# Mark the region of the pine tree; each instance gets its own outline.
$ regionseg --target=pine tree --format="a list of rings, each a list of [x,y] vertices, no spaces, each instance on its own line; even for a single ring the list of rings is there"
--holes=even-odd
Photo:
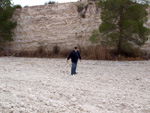
[[[17,23],[11,20],[11,19],[16,8],[16,7],[12,5],[10,0],[0,0],[0,45],[3,44],[8,41],[12,41],[13,40],[12,37],[12,32],[13,34],[12,29],[13,29],[15,28]]]
[[[133,49],[133,47],[137,46],[139,47],[145,44],[145,43],[148,39],[148,37],[150,29],[144,26],[144,23],[146,23],[148,19],[147,17],[148,13],[146,9],[148,8],[148,4],[147,2],[141,3],[131,0],[99,0],[98,5],[101,10],[101,18],[102,22],[99,28],[99,31],[103,38],[102,37],[102,41],[117,49],[117,53],[119,54],[123,54],[130,51],[130,49]]]

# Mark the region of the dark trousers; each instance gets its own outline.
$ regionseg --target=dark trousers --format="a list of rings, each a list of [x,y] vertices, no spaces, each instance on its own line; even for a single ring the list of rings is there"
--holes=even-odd
[[[71,73],[71,75],[74,75],[76,73],[77,63],[72,62]]]

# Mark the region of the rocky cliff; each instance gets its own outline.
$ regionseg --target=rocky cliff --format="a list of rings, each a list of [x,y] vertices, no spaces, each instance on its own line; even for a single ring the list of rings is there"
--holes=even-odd
[[[76,3],[64,3],[60,4],[49,4],[40,6],[36,6],[19,9],[17,9],[13,17],[13,19],[17,20],[18,26],[17,24],[17,28],[14,31],[14,40],[11,44],[11,49],[14,50],[19,50],[32,51],[36,50],[39,46],[43,46],[48,49],[52,49],[53,46],[58,46],[68,48],[73,48],[74,45],[86,46],[91,44],[89,40],[90,35],[93,30],[97,29],[101,22],[100,17],[100,12],[101,11],[96,8],[95,4],[89,6],[86,13],[85,18],[81,18],[81,15],[77,12],[77,8],[75,4]],[[149,40],[145,46],[142,47],[145,49],[149,49],[150,51],[150,42]],[[149,26],[150,26],[150,20],[149,21],[144,25]],[[150,14],[150,7],[148,10]],[[150,16],[149,14],[149,20]]]
[[[85,18],[81,18],[80,14],[77,12],[77,8],[75,4],[76,3],[64,3],[60,4],[51,4],[40,6],[29,7],[17,10],[14,15],[14,19],[17,20],[18,26],[17,24],[17,28],[13,31],[15,32],[14,38],[14,42],[12,42],[12,46],[11,49],[16,50],[35,50],[40,46],[44,46],[48,49],[51,49],[52,46],[68,47],[72,47],[76,45],[84,46],[90,44],[89,38],[91,34],[91,33],[94,29],[98,29],[98,27],[101,23],[99,10],[96,9],[95,5],[90,5],[86,13],[86,17]]]

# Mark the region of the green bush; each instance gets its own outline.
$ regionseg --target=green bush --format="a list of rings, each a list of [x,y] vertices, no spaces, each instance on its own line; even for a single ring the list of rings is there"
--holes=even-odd
[[[24,8],[28,8],[30,6],[24,6]]]
[[[55,4],[57,2],[53,1],[49,1],[48,4]]]
[[[48,1],[50,2],[46,2],[45,5],[48,4],[55,4],[57,2],[53,1]]]
[[[53,52],[54,54],[58,54],[60,51],[59,45],[58,47],[57,45],[53,47]]]
[[[92,5],[94,3],[90,1],[89,0],[88,5]]]
[[[94,3],[92,2],[88,2],[87,4],[79,3],[76,4],[77,10],[79,14],[80,12],[80,16],[83,18],[85,18],[86,12],[90,4],[91,5]]]
[[[78,12],[82,12],[84,8],[84,4],[82,3],[78,3],[77,5],[76,3],[77,9]]]
[[[100,40],[99,36],[100,38],[100,34],[98,30],[93,30],[92,35],[91,35],[89,40],[93,43],[99,43],[100,41],[98,40]]]
[[[12,19],[13,14],[16,9],[16,7],[11,4],[10,0],[1,0],[0,3],[0,46],[3,46],[6,42],[14,40],[13,39],[13,29],[17,26],[17,22],[12,20],[11,17]]]
[[[20,5],[16,5],[13,7],[18,8],[20,8],[21,10],[22,6]]]
[[[122,47],[123,49],[121,54],[128,57],[141,57],[142,53],[140,49],[136,47],[131,46],[126,44],[122,44]]]

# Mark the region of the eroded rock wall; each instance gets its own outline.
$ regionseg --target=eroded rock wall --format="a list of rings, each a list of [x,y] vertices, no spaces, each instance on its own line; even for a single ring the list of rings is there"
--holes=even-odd
[[[75,4],[76,3],[61,3],[63,4],[58,4],[38,6],[31,7],[20,9],[17,10],[14,15],[14,19],[17,20],[18,24],[16,29],[15,30],[14,40],[12,43],[13,47],[12,45],[11,49],[16,50],[25,50],[32,51],[36,50],[39,46],[43,46],[48,49],[50,49],[54,46],[58,46],[67,48],[71,48],[76,45],[85,46],[90,45],[89,36],[90,38],[91,33],[94,29],[98,29],[98,27],[101,23],[99,10],[97,10],[94,4],[89,6],[89,7],[86,13],[86,18],[81,18],[80,14],[77,12],[77,8]]]

